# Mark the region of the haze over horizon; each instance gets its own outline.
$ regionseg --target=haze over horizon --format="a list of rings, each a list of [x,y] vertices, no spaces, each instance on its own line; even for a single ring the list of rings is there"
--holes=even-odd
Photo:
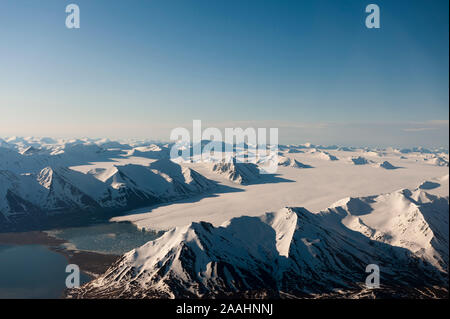
[[[81,9],[81,29],[71,31],[65,27],[65,2],[50,0],[45,2],[4,0],[0,4],[0,113],[0,136],[102,137],[117,138],[143,137],[168,141],[171,129],[180,126],[192,130],[192,120],[201,119],[204,127],[278,127],[282,144],[311,142],[316,144],[449,147],[448,49],[449,1],[375,1],[381,8],[381,29],[366,29],[364,24],[366,3],[358,1],[230,1],[136,1],[132,3],[82,0],[74,1]]]

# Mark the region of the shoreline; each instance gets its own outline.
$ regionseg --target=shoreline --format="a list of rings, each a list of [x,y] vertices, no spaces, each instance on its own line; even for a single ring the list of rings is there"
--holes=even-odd
[[[85,274],[92,280],[105,272],[121,255],[108,254],[79,250],[70,250],[62,246],[70,242],[59,238],[53,237],[42,231],[29,231],[31,232],[7,233],[0,233],[0,245],[20,246],[27,245],[41,245],[46,247],[50,250],[63,255],[67,260],[69,264],[75,264],[79,266],[81,271]]]

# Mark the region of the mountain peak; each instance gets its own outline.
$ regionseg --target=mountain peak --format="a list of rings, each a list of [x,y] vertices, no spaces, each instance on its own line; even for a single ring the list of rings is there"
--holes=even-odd
[[[425,259],[418,263],[418,259],[427,255],[408,247],[393,246],[382,237],[369,237],[339,214],[335,214],[333,209],[316,215],[303,208],[286,207],[278,211],[267,213],[258,217],[243,216],[234,218],[217,227],[209,223],[195,222],[187,226],[171,229],[162,236],[126,254],[102,276],[78,290],[70,290],[69,297],[96,297],[109,296],[113,292],[123,297],[171,298],[194,297],[219,297],[244,295],[249,296],[277,295],[281,292],[296,296],[303,296],[315,293],[330,293],[338,288],[344,291],[360,291],[367,264],[375,263],[382,265],[384,272],[384,280],[393,287],[406,284],[422,288],[436,282],[442,273]],[[376,205],[377,199],[360,198],[369,205]],[[377,214],[377,206],[367,215]],[[355,216],[360,222],[363,215]],[[398,192],[388,196],[399,196]]]

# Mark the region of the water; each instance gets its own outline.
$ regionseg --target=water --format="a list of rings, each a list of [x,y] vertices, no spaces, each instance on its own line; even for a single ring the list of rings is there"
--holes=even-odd
[[[46,246],[36,245],[12,246],[0,245],[0,298],[61,298],[65,288],[65,281],[68,274],[65,270],[68,263],[64,256],[50,250]],[[81,284],[88,282],[90,278],[81,272],[80,279]]]
[[[65,269],[68,262],[65,256],[41,245],[31,245],[13,246],[0,244],[0,299],[9,298],[61,298],[65,288],[65,281],[68,274]],[[159,237],[161,233],[150,231],[142,231],[138,229],[132,223],[107,223],[80,227],[50,230],[46,233],[68,241],[64,246],[68,249],[73,249],[120,255]],[[80,281],[82,285],[91,279],[81,272]]]
[[[76,249],[95,252],[120,255],[125,253],[146,243],[159,237],[161,233],[150,231],[140,231],[137,227],[130,223],[108,223],[81,227],[60,229],[46,232],[50,235],[71,242],[66,246],[70,249]]]

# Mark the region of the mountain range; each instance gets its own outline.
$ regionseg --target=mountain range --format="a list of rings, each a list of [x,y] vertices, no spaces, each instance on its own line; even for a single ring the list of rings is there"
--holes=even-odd
[[[84,173],[64,167],[46,167],[36,173],[17,174],[6,170],[0,170],[0,231],[15,230],[38,229],[44,227],[53,220],[60,222],[64,219],[80,222],[84,219],[101,219],[119,211],[124,211],[144,206],[148,206],[175,200],[202,193],[214,187],[214,183],[190,168],[183,167],[167,159],[161,159],[147,166],[130,164],[124,165],[114,165],[108,169],[95,169]]]
[[[184,227],[178,227],[166,232],[163,236],[125,254],[101,276],[78,289],[67,291],[68,298],[222,298],[226,297],[265,298],[303,298],[363,296],[415,297],[444,296],[448,293],[448,238],[449,198],[431,195],[419,189],[413,190],[403,189],[392,193],[370,197],[342,199],[323,212],[313,213],[301,207],[288,207],[256,217],[243,216],[232,219],[217,227],[205,222],[194,222]],[[382,289],[370,289],[365,286],[366,266],[375,263],[380,269]]]

